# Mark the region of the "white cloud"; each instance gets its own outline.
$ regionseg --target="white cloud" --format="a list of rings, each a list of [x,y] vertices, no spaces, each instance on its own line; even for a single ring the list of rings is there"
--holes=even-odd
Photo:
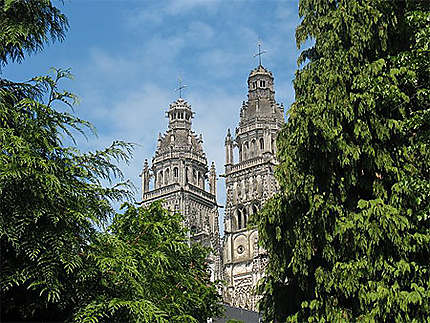
[[[193,9],[199,8],[203,8],[207,10],[214,10],[215,6],[221,3],[221,0],[170,0],[166,8],[166,13],[173,15],[182,14],[184,14]]]
[[[256,42],[261,36],[264,47],[268,52],[263,58],[263,63],[274,72],[277,99],[285,103],[291,102],[294,96],[291,80],[295,67],[295,43],[286,38],[285,28],[290,29],[287,37],[291,37],[291,26],[295,23],[292,12],[283,2],[278,4],[280,11],[273,15],[273,19],[258,23],[259,12],[249,17],[239,10],[246,5],[236,1],[224,11],[225,16],[215,16],[208,20],[202,15],[196,15],[196,8],[212,13],[222,9],[221,5],[228,6],[224,1],[180,0],[161,5],[152,3],[142,10],[134,10],[126,20],[128,29],[139,35],[138,41],[127,49],[90,48],[87,62],[81,71],[79,92],[84,106],[88,108],[83,115],[98,127],[101,135],[98,139],[92,139],[84,146],[92,149],[105,147],[117,139],[138,143],[134,157],[129,166],[122,165],[126,177],[130,178],[139,190],[136,198],[140,198],[140,173],[144,159],[151,160],[154,155],[158,133],[168,129],[165,114],[169,104],[176,98],[175,88],[178,76],[182,75],[188,87],[185,96],[196,114],[192,128],[203,135],[204,147],[209,162],[215,161],[218,175],[224,173],[224,139],[228,127],[233,132],[238,123],[241,102],[246,99],[246,80],[249,70],[256,65],[256,59],[252,57],[256,50]],[[218,204],[225,204],[225,191],[224,178],[218,180]],[[177,19],[187,14],[189,19]]]

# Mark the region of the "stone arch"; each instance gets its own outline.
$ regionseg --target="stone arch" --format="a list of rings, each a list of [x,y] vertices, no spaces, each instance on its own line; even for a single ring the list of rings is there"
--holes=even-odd
[[[244,154],[243,159],[244,160],[246,160],[248,158],[249,154],[249,145],[248,141],[245,141],[244,143],[243,156]]]
[[[256,153],[257,149],[256,141],[254,138],[251,142],[251,147],[250,156],[253,157],[257,155]]]
[[[158,187],[161,187],[163,184],[163,172],[161,169],[158,174]]]
[[[255,214],[259,211],[260,207],[259,203],[256,201],[255,201],[251,203],[250,208],[250,214],[254,215]]]
[[[198,183],[199,187],[204,189],[204,181],[202,175],[200,171],[198,171]]]
[[[192,174],[193,177],[192,178],[193,182],[192,180],[193,184],[195,184],[196,186],[197,180],[197,173],[195,169],[193,169]]]
[[[170,176],[170,170],[171,169],[167,168],[164,173],[164,184],[167,185],[169,184]]]
[[[239,205],[236,209],[236,219],[237,227],[235,227],[239,230],[245,228],[246,228],[248,217],[247,211],[245,207],[243,205]]]
[[[236,209],[236,217],[237,229],[241,229],[242,225],[242,214],[241,209],[237,208],[239,209]]]

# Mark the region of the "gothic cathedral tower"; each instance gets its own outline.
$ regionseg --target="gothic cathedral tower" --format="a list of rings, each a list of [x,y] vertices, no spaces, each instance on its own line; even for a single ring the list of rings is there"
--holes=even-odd
[[[185,225],[190,229],[190,241],[199,242],[205,246],[210,247],[213,251],[208,260],[213,279],[219,279],[220,267],[220,257],[218,213],[218,206],[216,200],[216,175],[214,163],[208,171],[207,159],[202,147],[202,136],[197,136],[191,129],[191,121],[194,115],[189,104],[184,99],[180,98],[171,104],[167,114],[169,121],[168,129],[164,135],[159,135],[157,149],[150,168],[146,159],[141,175],[142,179],[142,204],[147,205],[154,201],[163,199],[163,206],[171,210],[183,214],[185,218]],[[209,192],[206,188],[207,179],[209,179]]]
[[[255,310],[258,297],[254,294],[258,280],[262,277],[268,254],[257,245],[258,235],[257,229],[248,229],[247,224],[249,216],[258,211],[264,202],[276,192],[277,184],[274,175],[274,167],[277,163],[275,159],[276,149],[276,137],[284,123],[284,108],[275,102],[274,81],[272,73],[263,67],[261,64],[251,72],[248,79],[248,100],[243,102],[240,112],[240,121],[233,138],[229,129],[225,140],[226,156],[225,173],[227,198],[224,221],[225,233],[223,247],[223,278],[227,284],[223,293],[224,301],[232,306]],[[233,161],[233,148],[238,148],[238,162]]]

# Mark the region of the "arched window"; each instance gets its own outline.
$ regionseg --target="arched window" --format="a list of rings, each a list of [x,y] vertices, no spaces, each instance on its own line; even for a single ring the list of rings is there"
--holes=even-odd
[[[196,171],[197,170],[193,169],[193,183],[196,184],[197,180],[197,176]]]
[[[246,208],[244,208],[242,209],[243,219],[243,228],[246,228],[247,224],[247,213]]]
[[[203,185],[202,177],[200,172],[198,172],[198,184],[201,188]]]
[[[256,214],[258,212],[258,208],[256,204],[253,204],[252,207],[252,214]]]
[[[189,181],[189,173],[188,166],[185,170],[185,182],[188,183]]]
[[[170,170],[168,169],[166,169],[164,177],[164,184],[167,185],[168,185],[169,181],[170,174]]]
[[[173,172],[173,173],[175,180],[178,176],[178,168],[176,167],[174,167]]]
[[[158,187],[161,187],[163,184],[163,171],[161,171],[159,172],[158,181]]]
[[[250,143],[246,142],[244,143],[244,147],[242,151],[243,151],[243,158],[241,159],[245,160],[247,159],[249,152],[249,144]]]
[[[260,147],[261,152],[263,152],[264,148],[264,139],[262,138],[259,139]]]
[[[237,219],[238,229],[241,229],[242,227],[242,213],[240,209],[237,209]]]
[[[251,143],[251,154],[250,154],[253,158],[256,154],[257,146],[256,144],[256,140],[254,138]]]

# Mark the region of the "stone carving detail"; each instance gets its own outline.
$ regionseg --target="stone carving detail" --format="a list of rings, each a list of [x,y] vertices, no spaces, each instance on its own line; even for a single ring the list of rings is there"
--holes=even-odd
[[[249,310],[253,309],[252,305],[253,301],[253,293],[252,277],[247,277],[245,278],[236,279],[234,283],[235,283],[233,295],[232,300],[232,305],[236,307],[244,308]]]

